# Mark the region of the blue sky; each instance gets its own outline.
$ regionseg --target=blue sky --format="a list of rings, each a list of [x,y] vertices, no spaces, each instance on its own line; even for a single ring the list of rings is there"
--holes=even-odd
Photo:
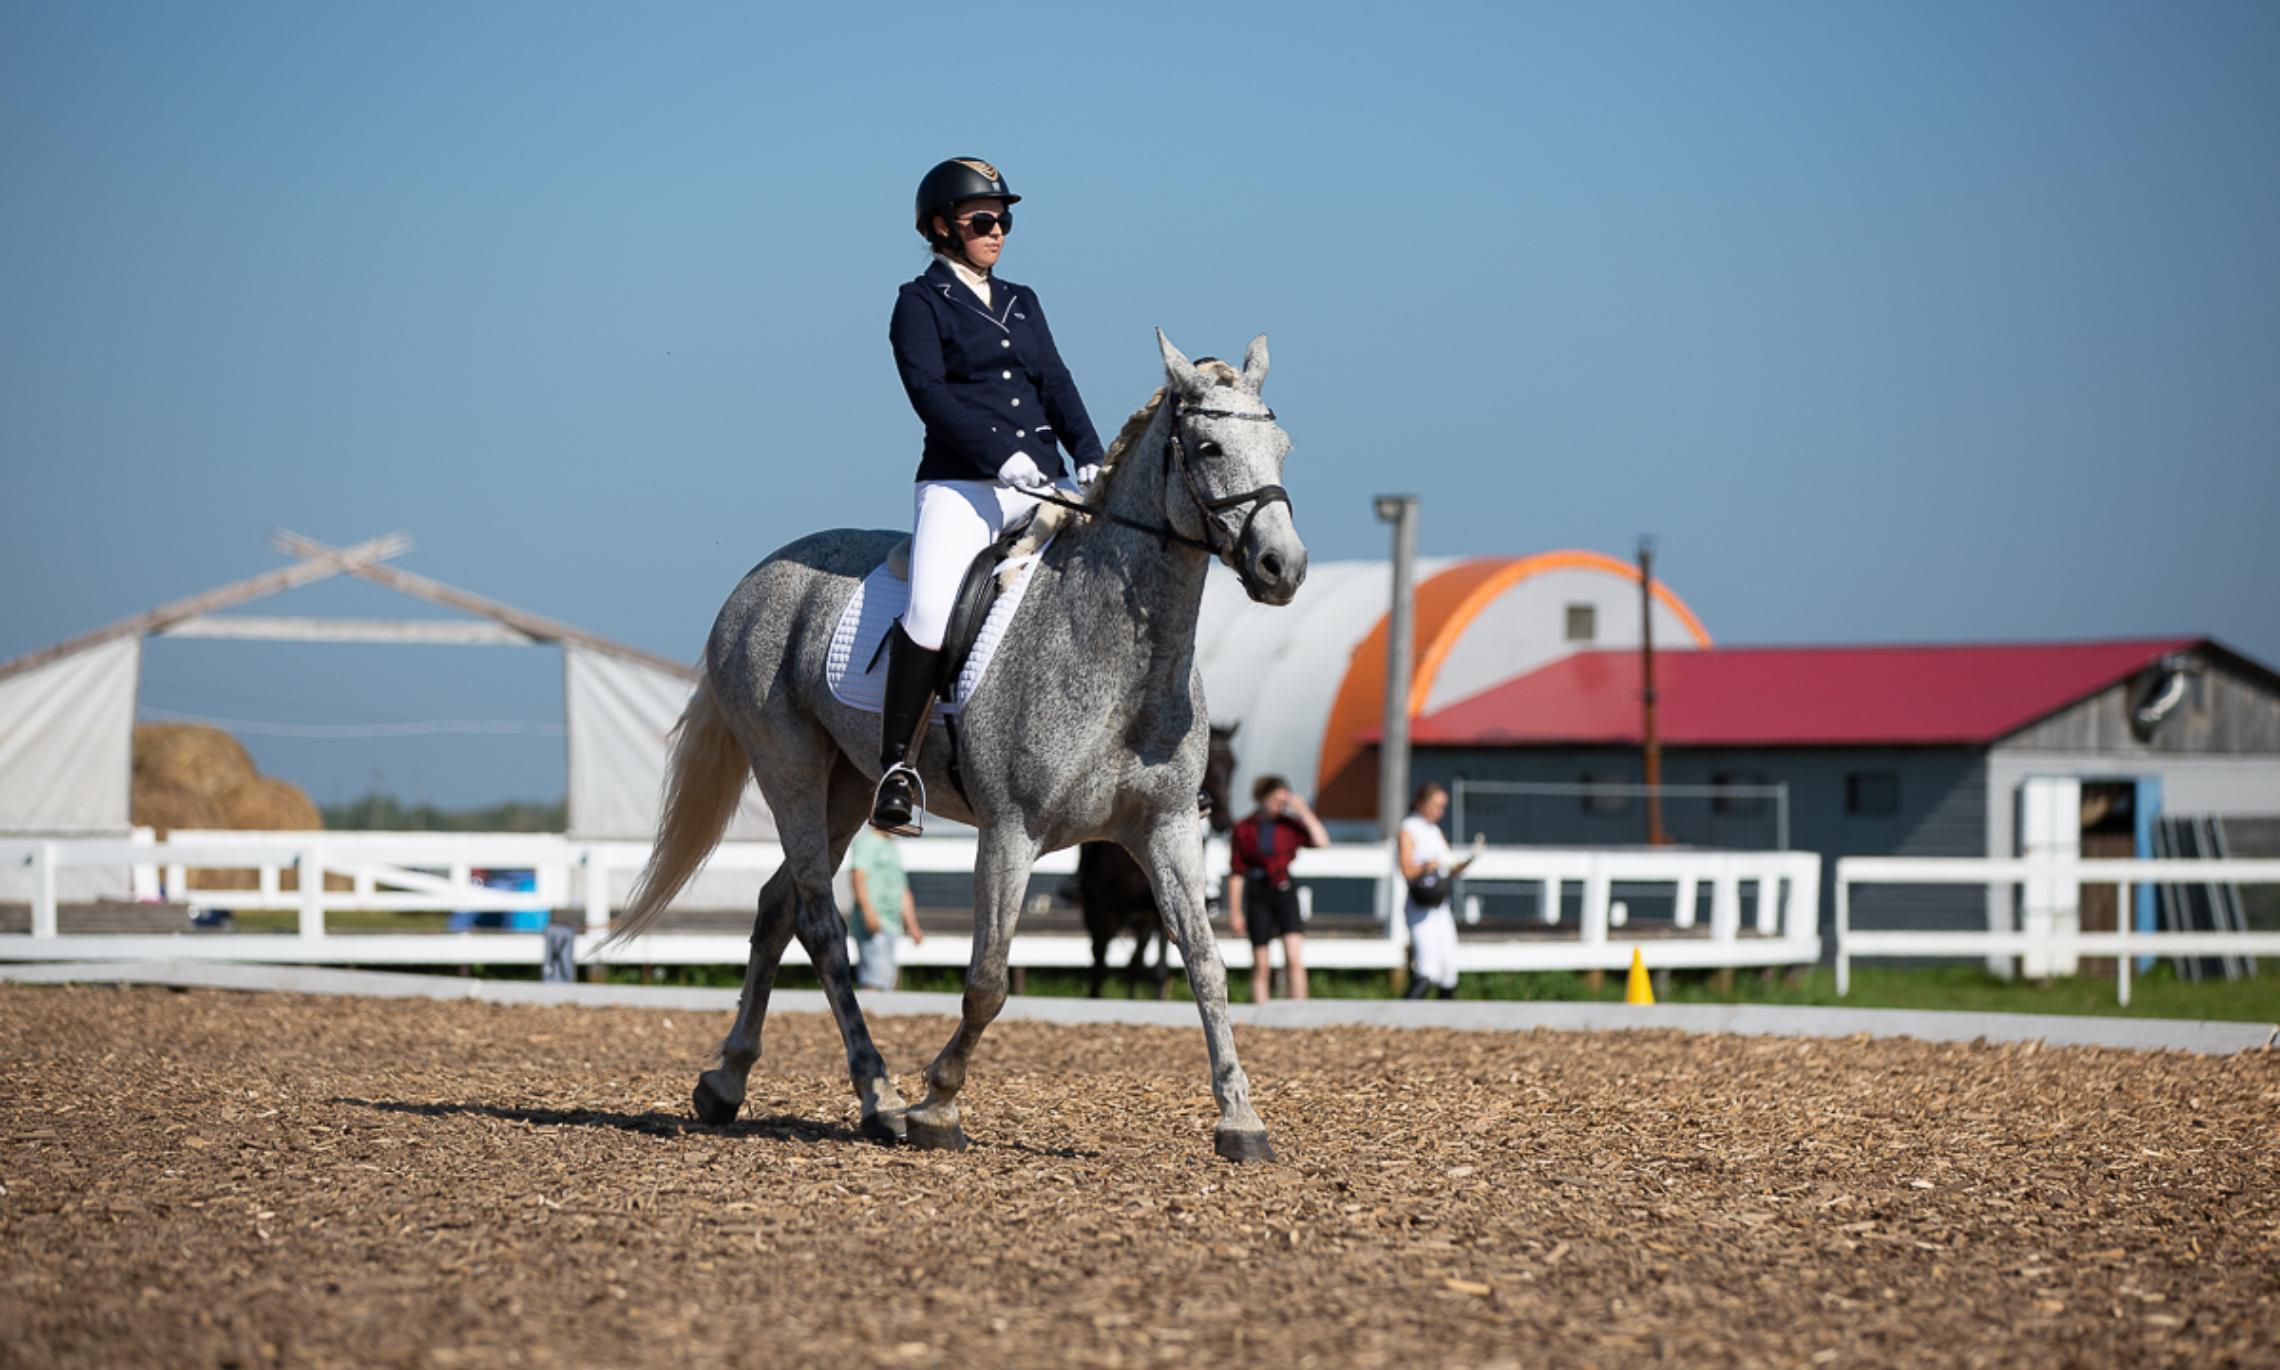
[[[2280,662],[2270,542],[2280,485],[2280,8],[2262,4],[986,6],[12,4],[0,13],[0,456],[8,486],[0,658],[271,564],[271,526],[338,541],[409,530],[411,568],[675,657],[693,657],[722,595],[768,549],[820,525],[904,523],[918,436],[884,342],[894,286],[924,264],[907,216],[916,177],[943,155],[988,156],[1025,196],[1004,272],[1039,289],[1095,417],[1108,427],[1153,385],[1155,325],[1196,355],[1273,337],[1271,397],[1297,444],[1287,479],[1316,557],[1382,556],[1371,493],[1419,491],[1427,553],[1489,555],[1577,545],[1619,554],[1652,530],[1669,579],[1724,643],[2209,634]],[[454,803],[560,791],[560,656],[532,650],[324,648],[156,642],[145,658],[147,707],[284,724],[519,719],[527,735],[347,742],[248,737],[264,765],[332,800],[386,782]],[[271,601],[275,613],[417,613],[392,595],[348,585]]]

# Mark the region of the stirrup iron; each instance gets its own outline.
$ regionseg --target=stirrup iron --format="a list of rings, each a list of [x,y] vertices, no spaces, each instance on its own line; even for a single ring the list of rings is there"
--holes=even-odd
[[[916,769],[906,764],[897,763],[886,769],[875,790],[871,826],[895,836],[914,837],[922,835],[922,816],[925,806],[925,790],[923,779]]]

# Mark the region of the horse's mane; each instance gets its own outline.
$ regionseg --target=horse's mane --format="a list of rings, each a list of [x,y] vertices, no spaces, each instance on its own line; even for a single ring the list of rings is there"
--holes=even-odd
[[[1122,467],[1123,459],[1140,440],[1160,410],[1166,391],[1160,386],[1126,420],[1104,452],[1101,473],[1085,496],[1087,508],[1104,508],[1115,476]],[[1073,515],[1070,510],[1051,504],[1042,506],[1017,551],[1026,552],[1041,544]],[[1198,373],[1220,387],[1236,387],[1241,381],[1239,369],[1217,358],[1205,357],[1194,362]]]
[[[1096,507],[1104,502],[1109,484],[1124,457],[1144,434],[1160,409],[1165,395],[1165,387],[1158,387],[1140,408],[1133,412],[1107,447],[1102,464],[1103,471],[1087,501]],[[1240,384],[1241,374],[1238,369],[1216,358],[1206,357],[1195,362],[1197,372],[1217,385],[1231,388]]]

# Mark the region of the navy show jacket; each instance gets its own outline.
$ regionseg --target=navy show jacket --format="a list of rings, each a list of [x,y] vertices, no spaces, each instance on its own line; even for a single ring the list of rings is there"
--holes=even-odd
[[[996,479],[1000,466],[1017,451],[1027,452],[1048,477],[1058,479],[1067,472],[1056,447],[1066,447],[1078,466],[1100,462],[1103,447],[1069,372],[1060,357],[1034,290],[992,275],[989,307],[938,258],[922,275],[900,287],[889,332],[901,380],[926,430],[917,480]]]

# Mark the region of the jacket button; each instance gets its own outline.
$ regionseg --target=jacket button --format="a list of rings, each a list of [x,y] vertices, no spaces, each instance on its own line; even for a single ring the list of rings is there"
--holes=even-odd
[[[1010,380],[1012,379],[1012,373],[1009,369],[1001,372],[1001,379]]]
[[[1026,430],[1017,430],[1016,435],[1017,439],[1021,439],[1026,437]]]
[[[1011,344],[1009,339],[1001,339],[1001,348],[1010,348]]]
[[[1021,403],[1020,399],[1017,397],[1011,400],[1012,407],[1019,407]]]

